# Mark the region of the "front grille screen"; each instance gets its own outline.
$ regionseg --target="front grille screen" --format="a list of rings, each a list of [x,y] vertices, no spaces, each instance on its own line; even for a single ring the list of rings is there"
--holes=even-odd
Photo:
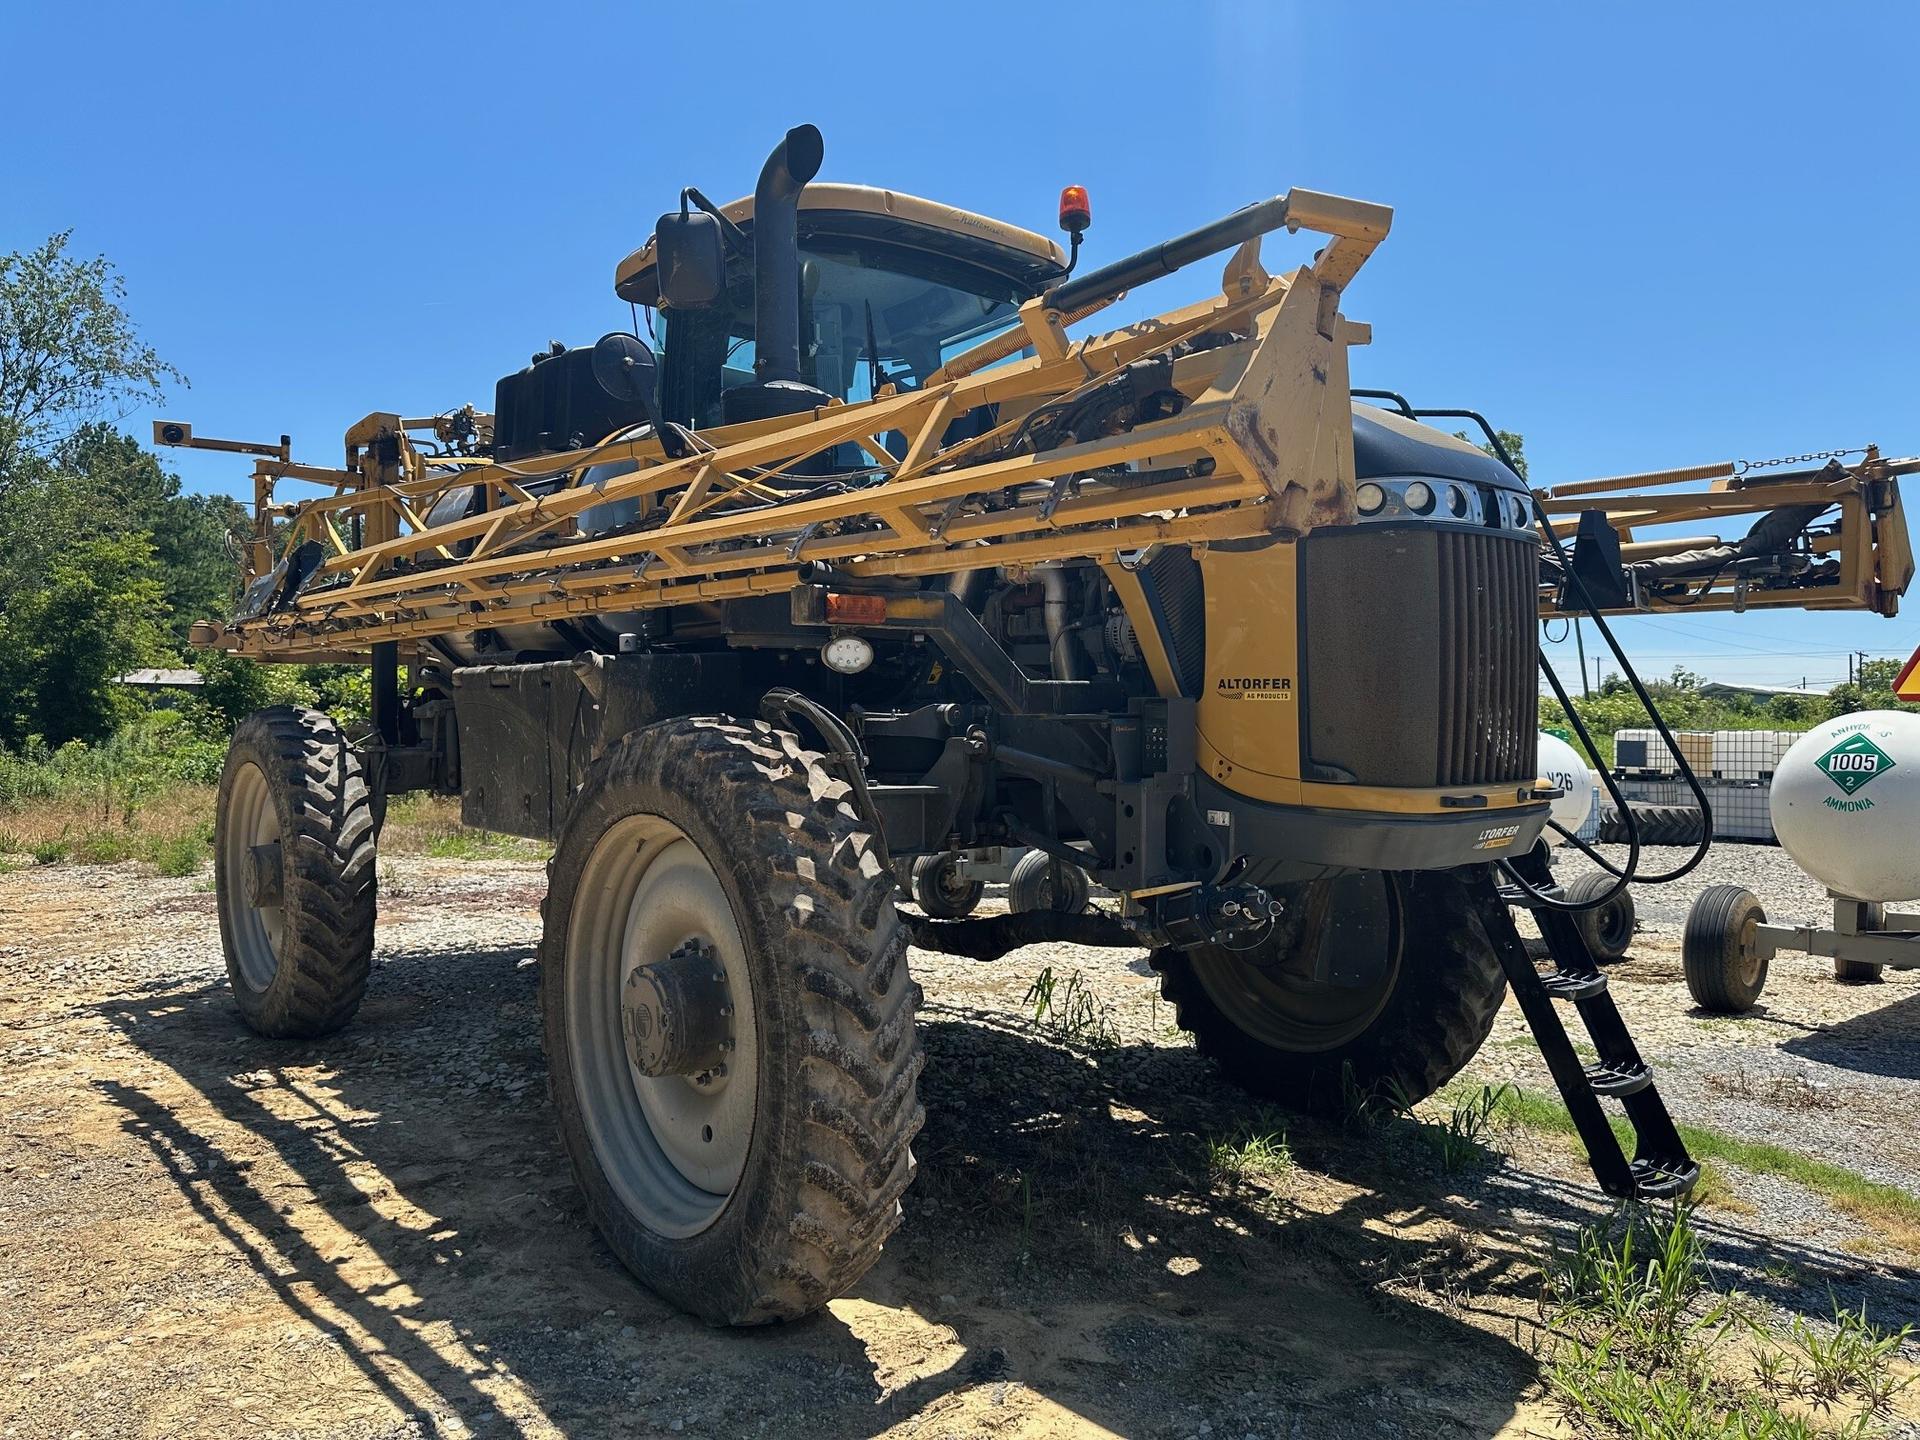
[[[1300,543],[1301,599],[1304,608],[1302,682],[1305,777],[1398,787],[1521,784],[1535,777],[1537,726],[1536,546],[1531,538],[1456,530],[1354,526],[1317,531]]]

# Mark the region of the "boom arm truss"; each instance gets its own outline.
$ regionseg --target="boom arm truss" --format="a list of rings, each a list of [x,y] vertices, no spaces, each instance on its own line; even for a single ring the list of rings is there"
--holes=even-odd
[[[1108,293],[1058,310],[1045,295],[1022,306],[1019,340],[1033,355],[989,370],[1009,350],[997,339],[951,361],[921,389],[687,435],[691,451],[671,459],[657,435],[625,433],[591,447],[508,464],[433,448],[416,432],[448,424],[376,413],[348,431],[343,469],[295,465],[282,447],[255,447],[256,529],[245,569],[255,599],[230,626],[202,628],[199,639],[268,659],[365,653],[373,644],[474,629],[785,591],[825,569],[854,581],[1083,557],[1108,560],[1162,541],[1198,543],[1306,531],[1353,518],[1354,471],[1345,350],[1370,334],[1338,313],[1339,294],[1390,226],[1387,208],[1298,190],[1263,207],[1273,223],[1333,237],[1312,263],[1276,278],[1260,267],[1258,234],[1239,245],[1215,298],[1087,339],[1069,339],[1063,326],[1120,298]],[[1036,445],[1037,423],[1138,377],[1181,397],[1171,415],[1065,443]],[[583,511],[633,499],[641,520],[616,532],[582,534]],[[445,495],[479,486],[483,510],[434,525],[425,519]],[[984,406],[998,407],[987,433],[946,442],[951,422]],[[288,506],[274,497],[284,480],[320,485],[334,493]],[[860,468],[821,476],[822,458],[853,446],[865,459]],[[579,483],[590,467],[632,463],[633,469],[591,485]],[[156,440],[236,449],[234,443],[169,438],[162,421]]]
[[[1583,558],[1599,564],[1598,526],[1617,543],[1619,588],[1609,597],[1594,595],[1604,613],[1631,614],[1671,610],[1730,611],[1774,607],[1871,611],[1892,617],[1914,574],[1914,560],[1898,490],[1898,476],[1920,471],[1920,458],[1888,459],[1869,446],[1850,466],[1829,455],[1821,468],[1784,469],[1727,462],[1573,483],[1534,491],[1540,510],[1564,542],[1590,548],[1591,556],[1574,553],[1573,568],[1583,570]],[[1585,614],[1579,589],[1565,584],[1556,562],[1543,567],[1540,612],[1543,618]],[[1643,538],[1637,533],[1656,527],[1713,524],[1714,532]]]

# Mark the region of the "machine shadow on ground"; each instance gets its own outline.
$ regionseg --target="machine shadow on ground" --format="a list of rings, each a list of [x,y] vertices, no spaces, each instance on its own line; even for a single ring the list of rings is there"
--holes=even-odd
[[[1818,1028],[1781,1046],[1786,1054],[1840,1068],[1908,1080],[1920,1080],[1920,995],[1908,995],[1876,1010]]]
[[[530,952],[507,948],[392,955],[377,966],[372,998],[349,1031],[315,1046],[267,1041],[243,1030],[224,985],[155,988],[97,1009],[200,1099],[103,1080],[124,1132],[149,1147],[218,1242],[240,1253],[289,1314],[331,1340],[393,1409],[430,1432],[452,1415],[474,1433],[648,1433],[692,1412],[686,1433],[877,1433],[916,1415],[1009,1402],[1010,1382],[1073,1415],[1127,1435],[1212,1419],[1213,1433],[1494,1435],[1537,1386],[1527,1312],[1546,1245],[1598,1213],[1592,1190],[1491,1160],[1480,1175],[1438,1177],[1403,1138],[1278,1117],[1229,1089],[1194,1051],[1169,1044],[1076,1053],[993,1013],[930,1003],[924,1015],[927,1123],[905,1221],[879,1266],[836,1312],[757,1332],[721,1332],[677,1314],[631,1280],[594,1236],[577,1201],[547,1105]],[[1843,1299],[1858,1262],[1832,1251],[1759,1243],[1714,1225],[1715,1253],[1765,1281],[1768,1263],[1790,1258],[1798,1276],[1770,1298],[1788,1301],[1831,1280]],[[1204,1139],[1254,1133],[1285,1126],[1299,1167],[1268,1189],[1210,1175]]]

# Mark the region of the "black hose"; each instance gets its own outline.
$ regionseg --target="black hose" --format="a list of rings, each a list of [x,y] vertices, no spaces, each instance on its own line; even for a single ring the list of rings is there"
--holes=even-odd
[[[776,687],[763,696],[760,708],[762,717],[772,722],[781,717],[805,719],[812,726],[825,746],[841,761],[842,774],[853,791],[856,810],[870,827],[882,862],[891,875],[893,869],[883,821],[868,787],[865,773],[866,759],[854,734],[841,718],[815,701],[788,687]]]
[[[1509,860],[1500,860],[1499,866],[1536,907],[1571,913],[1593,909],[1609,902],[1633,883],[1659,884],[1677,880],[1698,867],[1710,850],[1712,838],[1711,806],[1703,788],[1654,703],[1584,584],[1542,508],[1534,501],[1536,525],[1552,547],[1579,596],[1581,604],[1614,655],[1626,679],[1677,763],[1703,814],[1703,833],[1692,858],[1666,874],[1642,878],[1637,873],[1639,850],[1638,825],[1585,726],[1545,655],[1539,661],[1566,715],[1595,762],[1628,830],[1629,855],[1625,870],[1617,869],[1582,845],[1582,849],[1619,882],[1603,894],[1581,905],[1546,896],[1520,877]],[[1519,479],[1519,472],[1498,434],[1483,415],[1471,410],[1438,409],[1412,412],[1416,418],[1468,418],[1480,426],[1497,458]]]

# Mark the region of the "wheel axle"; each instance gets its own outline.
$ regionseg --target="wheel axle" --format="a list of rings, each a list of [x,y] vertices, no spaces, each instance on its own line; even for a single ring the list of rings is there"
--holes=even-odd
[[[723,1070],[726,1054],[734,1047],[729,1025],[733,1011],[726,979],[711,947],[697,940],[687,942],[661,961],[639,966],[629,974],[622,990],[622,1028],[628,1055],[636,1070],[647,1077],[700,1076]]]

